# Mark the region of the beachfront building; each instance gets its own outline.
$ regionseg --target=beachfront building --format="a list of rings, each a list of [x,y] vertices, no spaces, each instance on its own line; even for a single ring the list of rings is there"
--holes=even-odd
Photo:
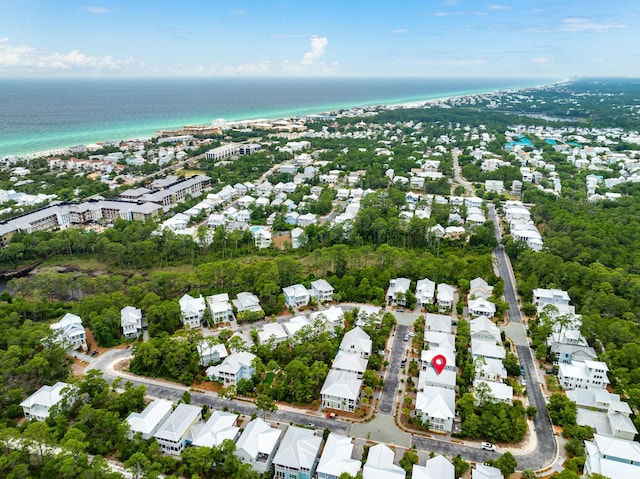
[[[234,453],[243,463],[250,464],[253,470],[261,474],[269,470],[282,435],[283,430],[269,426],[265,421],[260,418],[255,418],[246,427],[237,441]]]
[[[54,341],[58,342],[66,348],[75,349],[81,348],[86,350],[86,334],[80,317],[74,314],[66,313],[60,321],[52,324],[50,327],[54,335]]]
[[[66,388],[71,387],[66,382],[59,382],[51,386],[44,385],[37,391],[19,404],[23,409],[24,416],[28,420],[36,420],[41,422],[46,420],[50,414],[51,408],[60,403],[65,397]]]
[[[132,412],[127,418],[126,421],[129,426],[129,438],[131,438],[136,434],[140,434],[143,440],[149,440],[157,431],[161,424],[166,421],[173,411],[173,403],[165,399],[157,399],[147,405],[141,413]]]
[[[121,311],[121,325],[125,338],[130,339],[136,339],[142,332],[142,314],[141,309],[130,306],[126,306]]]
[[[164,454],[176,456],[180,456],[181,453],[190,441],[188,438],[188,434],[191,428],[201,417],[201,408],[197,406],[182,403],[178,405],[171,415],[159,428],[154,435]]]
[[[313,479],[317,464],[322,438],[315,435],[315,431],[310,429],[293,426],[289,426],[284,436],[273,461],[275,472],[275,478],[298,479]]]

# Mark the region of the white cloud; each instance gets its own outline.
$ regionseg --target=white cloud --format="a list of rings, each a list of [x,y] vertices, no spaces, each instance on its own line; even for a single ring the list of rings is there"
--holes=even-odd
[[[497,4],[493,4],[486,7],[490,10],[509,10],[512,8],[509,6]]]
[[[0,68],[13,69],[22,69],[46,71],[72,70],[95,71],[112,71],[119,70],[125,66],[134,63],[133,57],[123,60],[116,59],[111,56],[97,57],[85,54],[76,49],[66,53],[41,51],[25,44],[11,44],[8,38],[0,38]]]
[[[559,30],[567,32],[581,32],[585,31],[590,32],[601,32],[613,29],[627,28],[627,25],[616,23],[598,23],[587,18],[567,18],[562,20]]]
[[[395,29],[391,30],[392,33],[396,33],[400,34],[407,33],[410,31],[407,29]]]
[[[546,58],[540,57],[536,57],[538,58],[534,58],[534,62],[537,63],[546,63],[550,62],[550,60]]]
[[[102,14],[110,13],[112,11],[111,10],[104,7],[98,6],[85,6],[81,7],[81,9],[89,13]]]
[[[328,43],[327,37],[320,37],[313,35],[310,40],[311,44],[311,51],[305,53],[302,60],[302,65],[312,65],[316,63],[318,59],[324,55],[326,47]]]

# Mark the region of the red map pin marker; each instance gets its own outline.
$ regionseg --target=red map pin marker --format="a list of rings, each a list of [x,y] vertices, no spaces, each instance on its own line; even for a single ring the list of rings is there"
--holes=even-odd
[[[439,375],[446,366],[446,358],[442,355],[438,355],[434,356],[431,362],[432,365],[436,371],[438,375]]]

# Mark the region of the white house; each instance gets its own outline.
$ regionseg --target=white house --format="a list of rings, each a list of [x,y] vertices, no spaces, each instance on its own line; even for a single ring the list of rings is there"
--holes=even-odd
[[[327,438],[321,457],[316,470],[318,479],[338,479],[341,474],[347,473],[354,477],[359,471],[361,467],[361,460],[353,459],[352,456],[354,446],[352,438],[335,433],[330,433]]]
[[[249,352],[240,351],[231,353],[220,365],[207,367],[206,373],[208,377],[213,378],[224,383],[225,385],[236,384],[242,378],[250,379],[255,372],[255,368],[253,365],[256,356]]]
[[[457,369],[455,359],[455,354],[452,350],[444,349],[433,348],[433,349],[422,350],[420,360],[420,364],[421,370],[425,370],[433,367],[432,362],[435,356],[441,355],[445,357],[446,364],[444,368],[457,373]]]
[[[191,428],[201,417],[201,408],[197,406],[181,403],[176,408],[167,420],[163,422],[154,435],[164,454],[179,456],[189,442],[188,438],[188,434]]]
[[[368,358],[372,352],[372,341],[367,333],[359,327],[356,326],[344,335],[339,347],[340,351],[358,355],[363,358]]]
[[[476,379],[481,379],[496,382],[503,382],[507,377],[507,371],[503,364],[502,360],[493,358],[479,357],[474,361],[475,373]]]
[[[333,361],[332,366],[332,370],[347,372],[355,374],[358,379],[362,378],[364,373],[366,370],[368,361],[367,359],[356,354],[342,351],[339,351]]]
[[[451,286],[444,283],[440,283],[437,287],[436,298],[440,311],[450,310],[454,306],[455,288]]]
[[[607,375],[608,369],[606,363],[598,361],[592,361],[588,360],[583,362],[577,361],[573,361],[569,364],[563,363],[559,365],[558,380],[561,386],[566,390],[571,389],[602,388],[606,388],[609,383]]]
[[[224,293],[206,297],[206,301],[208,306],[213,324],[230,321],[234,320],[233,309],[231,303],[230,303],[228,294]]]
[[[430,313],[427,313],[425,317],[425,331],[433,331],[447,333],[452,333],[452,319],[451,315],[446,315]]]
[[[179,301],[183,323],[186,329],[191,329],[200,327],[203,319],[206,307],[204,298],[200,295],[197,299],[187,294],[185,294]]]
[[[470,321],[471,338],[474,339],[488,341],[492,341],[495,343],[501,342],[501,336],[499,328],[491,320],[484,316],[480,316]]]
[[[305,228],[311,225],[315,225],[317,222],[317,217],[315,214],[309,213],[299,215],[297,223],[300,227]]]
[[[474,391],[474,395],[476,402],[480,402],[484,398],[478,397],[477,391],[479,386],[487,391],[488,398],[496,402],[500,401],[510,405],[512,404],[513,396],[513,388],[507,384],[476,379],[473,383]]]
[[[262,330],[258,332],[258,342],[261,346],[270,342],[277,343],[288,340],[288,335],[284,328],[278,323],[267,323],[263,325]]]
[[[305,428],[290,426],[287,429],[273,461],[275,472],[275,477],[279,478],[296,479],[310,479],[314,477],[318,459],[322,438],[315,435],[315,431]]]
[[[66,313],[60,321],[52,324],[50,326],[55,336],[55,341],[59,341],[66,347],[74,349],[82,348],[86,350],[86,334],[80,317],[74,314]]]
[[[451,432],[453,427],[453,422],[455,415],[455,391],[451,389],[447,389],[439,387],[428,386],[422,391],[417,393],[416,399],[415,414],[420,417],[423,423],[428,423],[431,430],[442,432]]]
[[[468,309],[470,314],[474,316],[485,316],[490,318],[496,315],[496,307],[494,303],[482,297],[479,297],[475,299],[469,299],[468,304]]]
[[[27,420],[34,419],[38,421],[44,421],[49,417],[51,408],[62,401],[65,397],[65,388],[69,388],[69,384],[62,382],[58,382],[52,386],[43,386],[37,391],[19,404],[23,409],[24,416]]]
[[[594,434],[593,442],[585,440],[586,460],[584,470],[585,475],[593,473],[600,474],[611,479],[626,479],[640,477],[640,444],[636,442],[604,436],[599,434]]]
[[[258,313],[263,311],[260,305],[260,301],[258,297],[254,294],[249,292],[242,292],[237,294],[237,299],[232,300],[233,305],[235,306],[238,312],[250,311]]]
[[[274,453],[279,443],[283,431],[270,426],[260,418],[256,418],[249,423],[242,433],[236,443],[236,449],[233,453],[244,463],[250,464],[253,470],[259,473],[263,473],[269,470],[273,459]]]
[[[294,249],[298,249],[306,244],[305,238],[306,240],[305,232],[302,228],[296,227],[291,231],[292,247]]]
[[[333,300],[333,296],[334,288],[324,279],[319,279],[311,282],[311,295],[316,298],[318,303],[330,302]]]
[[[428,305],[433,304],[434,300],[435,290],[435,282],[427,278],[416,281],[417,282],[415,295],[417,299],[417,303],[422,307],[426,307]]]
[[[347,411],[352,413],[358,406],[362,379],[358,378],[356,374],[331,369],[328,374],[321,390],[322,407]]]
[[[204,338],[198,342],[197,348],[200,358],[200,364],[204,367],[206,367],[219,362],[228,356],[227,350],[224,344],[211,341]]]
[[[456,385],[457,372],[453,370],[445,368],[439,373],[435,370],[433,366],[429,365],[427,368],[420,371],[418,380],[417,391],[423,391],[429,387],[434,387],[448,389],[454,392]]]
[[[130,339],[135,339],[142,333],[142,313],[140,309],[131,306],[127,306],[121,309],[121,325],[125,338]]]
[[[253,230],[254,245],[259,249],[268,248],[272,243],[272,233],[268,230],[261,228]]]
[[[302,284],[296,284],[291,286],[283,288],[283,292],[285,297],[285,302],[289,307],[296,308],[300,308],[308,305],[310,298],[310,293]]]
[[[470,287],[468,295],[469,299],[476,298],[482,298],[487,299],[493,295],[493,287],[488,284],[483,278],[478,277],[473,279],[470,283]]]
[[[301,315],[298,315],[281,324],[290,340],[301,330],[306,327],[313,328],[313,325],[312,321]]]
[[[387,293],[387,302],[390,304],[406,305],[406,295],[410,288],[410,280],[406,278],[396,278],[389,281],[389,287]]]
[[[556,306],[568,306],[570,302],[570,298],[567,292],[562,290],[537,288],[533,290],[533,303],[537,306],[539,311],[545,306],[549,304]]]
[[[477,463],[474,469],[472,469],[472,479],[504,479],[504,477],[499,469],[495,467]]]
[[[381,321],[381,308],[377,306],[369,305],[360,305],[355,325],[360,327],[364,326],[368,321],[372,321],[378,325]]]
[[[192,436],[194,437],[192,445],[202,447],[219,447],[226,438],[234,442],[239,433],[240,429],[237,425],[238,415],[227,412],[216,410],[213,413],[205,424],[200,427],[197,425],[193,427]]]
[[[441,349],[448,350],[452,352],[456,351],[455,350],[455,338],[453,334],[440,332],[436,331],[425,331],[424,336],[424,342],[425,346],[428,346],[428,349]]]
[[[363,468],[363,479],[405,479],[406,475],[406,471],[402,468],[394,463],[394,451],[384,444],[376,444],[369,449],[367,460]]]
[[[130,438],[139,433],[143,439],[148,440],[155,434],[162,423],[170,416],[173,411],[173,403],[165,399],[157,399],[147,405],[141,413],[132,412],[126,419],[129,426],[129,436]]]
[[[315,323],[318,319],[322,320],[325,325],[325,328],[333,331],[337,327],[343,325],[344,321],[344,313],[341,307],[337,306],[330,306],[329,308],[324,310],[312,312],[310,316],[311,321]]]
[[[414,464],[412,470],[412,479],[455,479],[455,468],[451,462],[442,455],[439,455],[427,460],[425,466],[421,466],[417,464]]]
[[[471,349],[472,359],[481,356],[487,358],[493,358],[501,360],[506,357],[506,353],[504,347],[495,343],[494,341],[487,341],[480,339],[476,339],[472,338],[471,343]]]

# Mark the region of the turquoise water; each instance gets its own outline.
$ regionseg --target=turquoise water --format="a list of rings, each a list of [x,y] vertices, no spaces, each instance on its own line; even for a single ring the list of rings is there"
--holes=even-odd
[[[527,138],[523,136],[520,136],[518,140],[519,141],[515,141],[507,142],[505,146],[505,150],[509,151],[515,146],[533,147],[533,143]]]
[[[217,117],[232,120],[263,118],[282,118],[369,105],[409,103],[453,96],[535,86],[546,82],[539,80],[461,79],[333,79],[218,79],[196,80],[177,79],[157,80],[0,80],[0,156],[25,154],[103,141],[151,137],[160,129],[176,128],[188,124],[208,124]]]

